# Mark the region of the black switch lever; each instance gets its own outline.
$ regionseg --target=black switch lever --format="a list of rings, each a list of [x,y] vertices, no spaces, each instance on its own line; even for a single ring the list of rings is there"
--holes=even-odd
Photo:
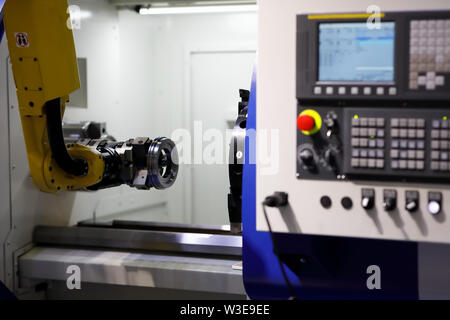
[[[384,199],[383,206],[386,212],[387,211],[391,211],[395,209],[397,205],[397,194],[396,190],[390,190],[388,189],[383,191]]]
[[[410,212],[414,212],[418,209],[419,205],[419,192],[415,191],[406,191],[405,194],[405,209]]]
[[[375,190],[373,189],[362,189],[362,192],[361,197],[362,195],[361,201],[361,205],[365,210],[369,210],[373,208],[374,204],[375,196]]]

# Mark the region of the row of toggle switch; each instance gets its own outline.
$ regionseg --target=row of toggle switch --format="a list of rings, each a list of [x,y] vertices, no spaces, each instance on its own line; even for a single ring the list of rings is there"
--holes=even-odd
[[[442,204],[442,192],[428,192],[428,203],[427,208],[430,214],[435,215],[440,213]],[[397,191],[392,189],[385,189],[383,192],[383,207],[385,211],[394,211],[397,207]],[[419,192],[415,191],[407,190],[405,193],[405,203],[404,208],[409,212],[415,212],[419,207]],[[365,210],[369,210],[373,208],[375,203],[375,189],[362,189],[361,198],[361,205]]]

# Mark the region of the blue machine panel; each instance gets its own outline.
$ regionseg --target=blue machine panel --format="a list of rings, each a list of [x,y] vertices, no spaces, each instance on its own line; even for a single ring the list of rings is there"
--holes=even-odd
[[[0,43],[2,40],[4,32],[3,15],[3,6],[6,0],[0,0]]]
[[[290,268],[286,268],[290,281],[295,288],[298,299],[418,299],[418,250],[417,243],[411,242],[332,237],[292,234],[275,234],[275,241],[283,260],[287,262]],[[244,284],[248,295],[253,299],[289,299],[289,292],[275,255],[269,233],[256,231],[256,206],[261,204],[256,204],[256,164],[251,164],[247,159],[244,167],[242,212],[243,218],[243,248]],[[247,129],[256,129],[256,75],[253,75],[247,125]],[[379,266],[381,273],[381,289],[368,289],[367,280],[371,274],[367,274],[367,268],[372,265]],[[246,157],[255,152],[255,146],[246,143]],[[296,123],[292,123],[293,131]]]

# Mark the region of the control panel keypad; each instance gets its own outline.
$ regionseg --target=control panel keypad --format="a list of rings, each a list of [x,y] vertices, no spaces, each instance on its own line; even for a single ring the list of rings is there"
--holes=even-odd
[[[390,148],[391,168],[394,170],[425,170],[425,129],[426,123],[425,119],[419,118],[391,118],[390,123],[391,144]]]
[[[352,152],[351,165],[354,168],[359,168],[382,169],[385,167],[385,119],[383,118],[354,117],[352,120],[351,137]]]
[[[432,119],[431,142],[431,161],[430,165],[432,171],[450,171],[450,122],[446,119]]]
[[[409,89],[414,90],[422,89],[431,90],[435,90],[445,85],[445,75],[450,73],[450,19],[445,19],[437,20],[429,19],[427,20],[410,20],[410,45],[409,84]]]

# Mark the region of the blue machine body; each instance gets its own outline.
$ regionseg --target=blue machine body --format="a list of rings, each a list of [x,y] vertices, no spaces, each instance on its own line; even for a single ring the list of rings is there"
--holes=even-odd
[[[1,43],[4,33],[3,15],[3,7],[6,0],[0,0],[0,43]]]
[[[289,264],[290,268],[286,267],[287,273],[299,299],[418,299],[418,244],[413,242],[379,240],[292,234],[274,234],[278,251],[284,260]],[[255,151],[255,145],[249,145],[247,138],[246,149],[246,161],[244,166],[242,211],[243,221],[243,272],[246,291],[251,299],[287,299],[290,295],[275,254],[269,233],[256,231],[256,208],[262,204],[256,203],[256,164],[249,163],[249,154]],[[252,81],[247,124],[247,130],[256,130],[256,93],[257,89],[255,72]],[[381,289],[368,290],[367,281],[371,274],[367,272],[367,268],[373,265],[379,266],[381,273]],[[294,131],[295,122],[292,123]]]

